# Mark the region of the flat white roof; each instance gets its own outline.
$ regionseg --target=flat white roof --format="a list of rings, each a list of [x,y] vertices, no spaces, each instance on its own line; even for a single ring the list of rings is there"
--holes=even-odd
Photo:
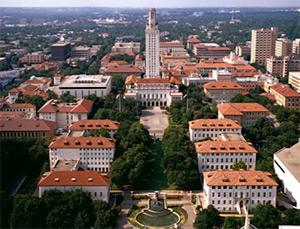
[[[275,155],[277,158],[277,159],[281,161],[289,171],[298,181],[300,184],[300,142],[298,142],[298,143],[289,148],[285,148],[277,152]]]
[[[103,88],[107,87],[110,81],[111,77],[112,76],[102,75],[72,75],[70,76],[65,76],[63,80],[59,86],[59,88],[81,88],[90,87],[99,88],[103,87]]]

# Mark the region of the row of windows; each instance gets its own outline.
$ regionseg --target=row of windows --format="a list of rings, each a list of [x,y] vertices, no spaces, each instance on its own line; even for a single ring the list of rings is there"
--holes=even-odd
[[[224,201],[218,200],[212,200],[212,204],[214,205],[215,204],[219,204],[217,205],[221,204],[223,205],[230,204],[237,204],[235,203],[234,203],[230,200],[222,200]],[[251,200],[251,204],[253,205],[258,204],[271,204],[271,201],[269,200]],[[245,204],[249,204],[249,200],[245,200]],[[235,208],[231,209],[231,207],[228,208],[229,212],[231,210],[235,210]],[[227,210],[226,207],[222,207],[224,208],[220,208],[225,211]]]
[[[240,186],[211,186],[212,189],[227,189],[227,188],[228,187],[228,189],[238,189],[240,188]],[[243,186],[244,188],[249,189],[251,187],[251,189],[272,189],[273,187],[274,186]]]
[[[200,166],[202,167],[202,170],[211,170],[226,169],[224,170],[231,169],[233,165],[233,164],[229,165],[215,165],[217,166],[211,165],[204,165]],[[253,169],[251,168],[255,166],[250,165],[247,165],[247,169]]]
[[[235,192],[233,196],[233,192],[212,192],[212,197],[230,197],[234,196],[236,199],[237,197],[240,198],[249,197],[250,195],[250,193],[249,192],[245,192],[245,195],[244,192]],[[252,192],[251,195],[253,197],[272,197],[272,192]]]

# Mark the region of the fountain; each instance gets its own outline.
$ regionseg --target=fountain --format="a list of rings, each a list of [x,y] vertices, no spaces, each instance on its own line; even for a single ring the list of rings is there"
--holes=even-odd
[[[161,228],[177,228],[180,223],[181,218],[180,215],[171,208],[167,208],[166,200],[166,196],[157,192],[153,193],[155,194],[148,194],[149,198],[148,203],[148,208],[143,209],[137,214],[135,219],[138,224],[143,228],[156,228],[154,227]]]

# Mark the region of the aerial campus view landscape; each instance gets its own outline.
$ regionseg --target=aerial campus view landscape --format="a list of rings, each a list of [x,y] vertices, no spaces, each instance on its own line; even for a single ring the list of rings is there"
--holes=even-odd
[[[0,139],[1,213],[0,228],[94,228],[99,229],[144,228],[229,229],[300,228],[300,3],[296,1],[249,1],[246,6],[242,1],[222,1],[214,0],[202,5],[193,0],[131,1],[33,1],[12,0],[0,3]]]

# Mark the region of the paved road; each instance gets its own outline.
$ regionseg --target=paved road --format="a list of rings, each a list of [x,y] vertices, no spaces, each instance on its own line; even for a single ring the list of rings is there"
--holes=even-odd
[[[153,107],[155,108],[143,110],[142,113],[140,120],[140,121],[148,130],[151,136],[162,139],[164,131],[168,126],[169,124],[168,119],[168,115],[162,110],[158,107]]]
[[[121,212],[119,218],[118,216],[117,229],[133,229],[133,228],[129,223],[127,219],[127,214],[129,210],[132,206],[132,201],[131,197],[130,192],[124,192],[124,199],[121,205]]]

